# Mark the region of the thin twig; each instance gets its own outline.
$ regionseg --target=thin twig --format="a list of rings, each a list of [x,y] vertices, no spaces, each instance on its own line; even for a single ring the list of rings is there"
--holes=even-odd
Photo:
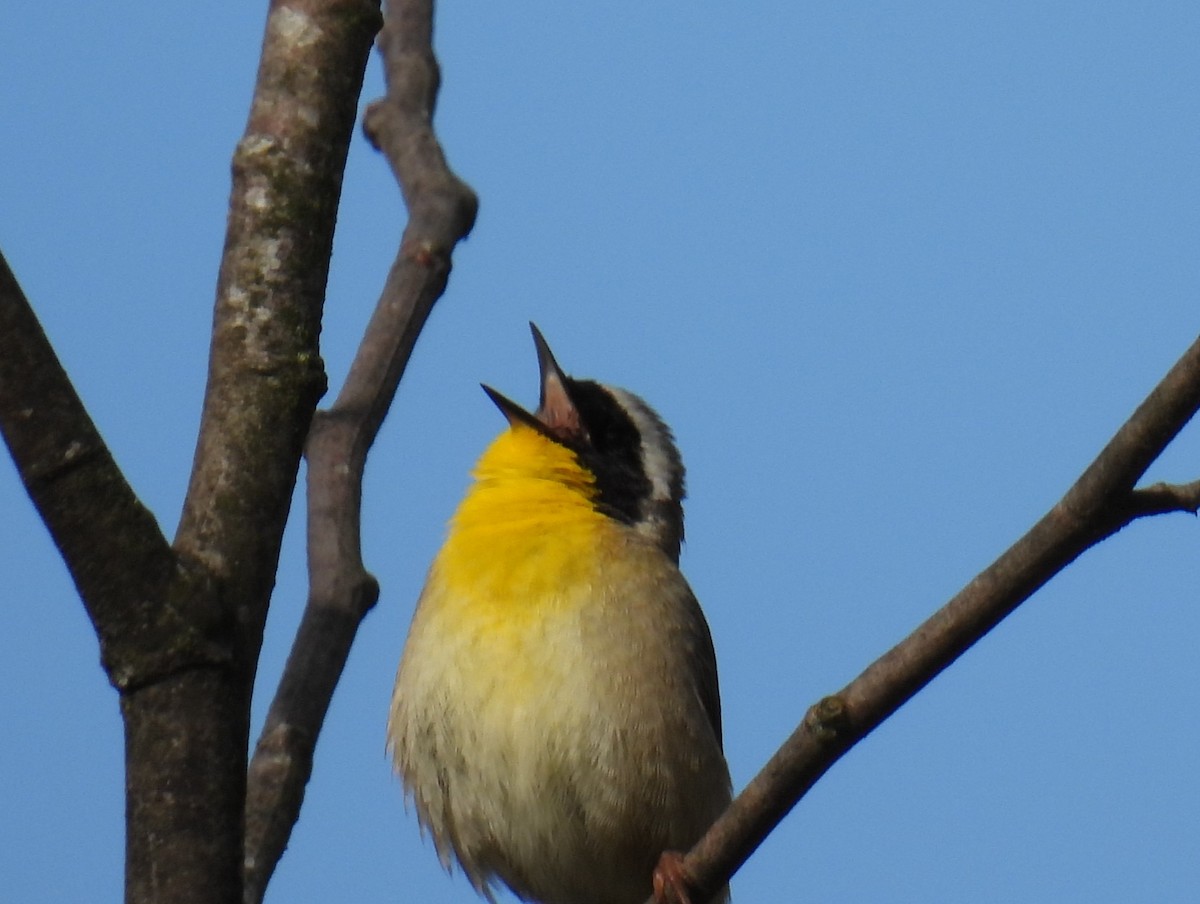
[[[368,109],[364,126],[369,138],[386,156],[403,192],[410,214],[401,245],[345,383],[331,409],[316,413],[307,442],[309,600],[248,774],[245,902],[258,904],[299,815],[317,738],[360,622],[378,598],[378,585],[362,564],[360,542],[360,504],[364,462],[396,390],[419,332],[449,279],[452,249],[472,229],[477,205],[474,193],[449,170],[431,125],[439,78],[432,48],[432,2],[389,3],[378,45],[386,66],[387,94]]]

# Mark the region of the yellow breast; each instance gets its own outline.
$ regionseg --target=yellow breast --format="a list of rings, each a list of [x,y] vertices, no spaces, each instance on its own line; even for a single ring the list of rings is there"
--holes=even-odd
[[[483,455],[474,470],[475,481],[453,517],[446,540],[430,571],[421,621],[435,622],[438,635],[453,637],[460,654],[478,663],[481,677],[501,657],[504,661],[503,678],[514,691],[527,683],[551,680],[565,639],[559,636],[580,608],[597,603],[595,595],[605,560],[611,561],[614,544],[622,542],[622,527],[595,509],[595,482],[570,450],[519,424],[500,435]]]

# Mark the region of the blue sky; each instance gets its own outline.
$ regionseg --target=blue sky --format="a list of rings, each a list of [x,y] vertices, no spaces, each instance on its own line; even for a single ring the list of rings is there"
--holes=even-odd
[[[643,394],[673,425],[689,469],[688,542],[682,563],[709,615],[720,659],[727,744],[735,785],[745,784],[818,697],[838,689],[969,580],[1052,504],[1190,342],[1200,326],[1200,8],[1193,3],[688,4],[442,4],[436,37],[445,80],[436,122],[454,168],[481,194],[481,216],[424,335],[368,467],[364,530],[365,560],[383,585],[332,705],[301,822],[268,896],[269,902],[470,902],[467,882],[443,875],[383,757],[383,725],[396,662],[422,577],[475,458],[503,422],[477,385],[482,380],[523,403],[536,402],[536,363],[525,322],[539,323],[565,369]],[[1086,555],[836,766],[734,880],[735,900],[1061,902],[1193,901],[1200,883],[1200,808],[1195,519],[1178,515],[1140,523]],[[168,533],[174,532],[193,450],[233,150],[246,118],[264,12],[252,4],[67,6],[11,0],[1,34],[0,243],[120,464]],[[0,725],[0,876],[12,901],[119,901],[122,870],[122,744],[116,696],[100,670],[94,636],[64,570],[5,458],[0,467]],[[386,166],[355,133],[336,240],[322,348],[334,387],[344,374],[399,239],[404,213]],[[305,598],[301,518],[289,528],[261,666],[260,720]],[[1193,425],[1152,469],[1151,479],[1195,480],[1200,443]],[[382,92],[373,59],[363,103]]]

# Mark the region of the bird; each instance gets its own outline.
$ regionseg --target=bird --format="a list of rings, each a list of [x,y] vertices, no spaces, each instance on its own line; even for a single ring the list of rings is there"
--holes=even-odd
[[[448,872],[455,861],[480,895],[492,902],[497,884],[536,904],[641,904],[648,899],[690,902],[691,880],[679,852],[689,849],[731,801],[731,781],[723,751],[717,667],[709,626],[678,564],[683,532],[684,467],[670,428],[644,400],[625,390],[565,375],[537,327],[531,324],[540,370],[540,405],[532,413],[485,384],[483,389],[507,419],[507,427],[482,454],[426,578],[402,653],[389,712],[386,745],[420,821]],[[711,900],[728,901],[727,888]]]

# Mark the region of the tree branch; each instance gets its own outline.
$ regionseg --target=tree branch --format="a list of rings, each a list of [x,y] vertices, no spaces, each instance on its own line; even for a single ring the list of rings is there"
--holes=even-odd
[[[1180,486],[1159,484],[1137,491],[1133,485],[1200,407],[1200,339],[1196,340],[1067,493],[1036,525],[928,620],[834,696],[827,697],[810,708],[802,723],[686,857],[685,865],[703,899],[706,892],[721,887],[814,784],[839,759],[1080,554],[1139,517],[1173,511],[1196,511],[1200,504],[1200,481]]]
[[[200,603],[211,598],[205,574],[174,555],[149,512],[137,500],[96,431],[5,262],[0,259],[0,423],[26,487],[69,568],[98,635],[105,669],[119,692],[126,723],[127,847],[127,901],[189,902],[231,900],[234,887],[210,866],[222,857],[222,842],[217,836],[230,822],[203,792],[221,785],[238,756],[223,740],[237,720],[228,718],[229,695],[222,679],[233,660],[233,634],[217,608]]]
[[[341,182],[370,43],[378,25],[377,6],[366,0],[271,0],[249,122],[234,154],[229,220],[217,290],[208,379],[194,466],[175,545],[177,549],[207,566],[221,580],[224,599],[243,630],[251,679],[300,456],[316,401],[326,389],[318,339]]]
[[[245,902],[259,904],[298,817],[318,736],[360,622],[378,598],[378,585],[362,564],[360,542],[361,485],[366,456],[392,400],[420,330],[448,281],[453,247],[472,229],[477,206],[475,194],[450,171],[431,125],[439,79],[432,47],[432,2],[390,2],[378,44],[385,63],[387,94],[367,110],[364,129],[371,140],[388,158],[410,211],[401,245],[345,383],[332,408],[315,415],[306,446],[308,465],[308,550],[310,593],[303,618],[249,769],[246,813]]]
[[[188,635],[189,643],[179,636],[181,622],[173,608],[161,605],[175,573],[175,557],[151,513],[142,505],[120,471],[81,402],[6,261],[0,255],[0,427],[26,489],[67,565],[99,638],[103,662],[112,684],[122,691],[152,678],[223,656],[209,648],[203,632]],[[166,645],[168,636],[179,642]]]
[[[325,382],[317,342],[341,180],[370,42],[378,22],[378,10],[365,0],[271,0],[248,127],[235,152],[229,218],[217,290],[206,394],[193,470],[175,543],[176,555],[202,579],[174,582],[164,608],[182,613],[180,628],[163,644],[167,650],[206,624],[218,625],[230,654],[226,659],[155,680],[121,697],[126,729],[127,800],[126,901],[237,904],[242,896],[243,824],[250,695],[280,544],[307,427]]]

